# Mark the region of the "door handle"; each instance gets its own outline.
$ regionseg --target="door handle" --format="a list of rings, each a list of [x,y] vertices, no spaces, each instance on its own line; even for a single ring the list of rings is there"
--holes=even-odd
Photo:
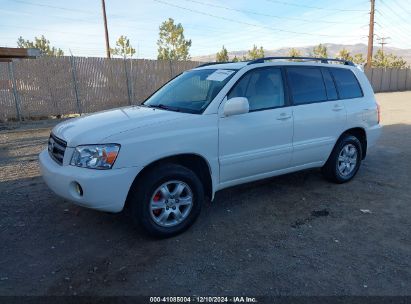
[[[340,111],[344,109],[344,107],[340,105],[335,105],[332,110],[335,111]]]
[[[286,120],[291,118],[292,116],[286,113],[281,113],[280,116],[277,117],[277,120]]]

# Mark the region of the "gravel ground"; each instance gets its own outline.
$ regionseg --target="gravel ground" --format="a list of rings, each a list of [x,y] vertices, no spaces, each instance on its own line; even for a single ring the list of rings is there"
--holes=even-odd
[[[0,295],[250,295],[411,295],[411,203],[411,92],[377,94],[382,109],[383,135],[377,147],[370,151],[356,178],[348,184],[337,185],[326,182],[317,169],[270,179],[225,190],[218,193],[214,202],[206,204],[196,224],[183,234],[167,240],[156,240],[146,237],[124,214],[109,214],[81,208],[55,196],[46,186],[39,175],[37,155],[45,146],[53,122],[26,124],[22,127],[3,126],[0,134]],[[364,214],[361,209],[370,210]]]

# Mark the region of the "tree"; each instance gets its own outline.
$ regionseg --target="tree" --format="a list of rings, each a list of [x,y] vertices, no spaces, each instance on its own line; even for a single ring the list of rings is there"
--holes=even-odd
[[[360,64],[361,65],[365,63],[366,61],[366,59],[364,58],[362,53],[357,53],[359,54],[355,54],[353,58],[353,62],[356,64]]]
[[[361,53],[355,54],[353,57],[347,49],[344,48],[338,52],[336,57],[339,59],[346,60],[353,62],[353,63],[361,65],[365,63],[366,60],[365,59]]]
[[[353,58],[350,53],[347,49],[344,48],[338,52],[336,57],[339,59],[350,61],[353,61]]]
[[[288,56],[291,57],[300,57],[302,56],[300,51],[298,49],[292,48],[291,48],[288,53]]]
[[[374,56],[372,60],[372,65],[373,67],[392,68],[405,68],[407,63],[406,62],[402,57],[397,57],[396,55],[389,53],[390,54],[386,54],[380,49],[379,49]]]
[[[228,51],[227,50],[224,46],[223,44],[222,50],[219,52],[217,52],[216,57],[216,62],[225,62],[229,61]]]
[[[390,65],[393,68],[405,68],[407,67],[407,63],[402,57],[398,57],[392,54],[388,54]]]
[[[372,61],[372,66],[375,67],[384,67],[384,68],[388,67],[388,59],[384,54],[382,51],[383,50],[378,50],[374,55]]]
[[[131,46],[130,41],[126,36],[121,35],[116,42],[116,48],[111,48],[110,51],[112,55],[122,56],[125,60],[127,57],[131,57],[136,53],[135,49]]]
[[[184,29],[181,23],[175,24],[174,19],[170,18],[168,20],[163,22],[159,28],[159,38],[157,42],[158,48],[158,60],[186,60],[190,59],[189,50],[192,44],[191,40],[186,40],[184,36]]]
[[[53,47],[50,46],[50,41],[48,40],[42,35],[40,38],[36,37],[34,38],[34,42],[28,40],[24,40],[21,36],[18,38],[17,45],[20,48],[36,48],[40,50],[43,55],[50,56],[64,56],[64,52],[61,49]]]
[[[314,47],[313,50],[313,56],[317,58],[326,58],[328,57],[327,52],[327,47],[325,45],[321,44],[318,44],[320,45]]]
[[[236,56],[235,55],[232,61],[235,62],[239,62],[240,61],[238,57]]]
[[[288,56],[291,57],[300,57],[302,56],[301,52],[297,49],[293,48],[291,48],[288,53]],[[289,61],[296,61],[294,62],[303,61],[300,59],[292,59]]]
[[[252,60],[264,57],[264,50],[262,46],[261,45],[259,49],[256,45],[253,45],[253,48],[247,52],[247,56],[243,59],[250,60]]]

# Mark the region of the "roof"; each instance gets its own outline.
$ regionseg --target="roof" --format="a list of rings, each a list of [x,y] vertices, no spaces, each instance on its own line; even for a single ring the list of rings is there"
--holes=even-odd
[[[33,48],[14,48],[0,47],[0,60],[5,61],[9,61],[14,58],[35,58],[41,55],[41,53],[39,49]]]
[[[338,59],[330,58],[301,57],[265,57],[249,61],[234,62],[212,63],[206,63],[197,67],[196,69],[240,69],[246,66],[251,65],[269,63],[268,65],[313,65],[320,66],[329,65],[349,67],[354,67],[355,65],[350,61]]]
[[[221,63],[217,63],[213,64],[213,63],[205,65],[202,65],[196,68],[197,69],[240,69],[246,66],[248,62],[246,61],[244,62],[233,62]]]

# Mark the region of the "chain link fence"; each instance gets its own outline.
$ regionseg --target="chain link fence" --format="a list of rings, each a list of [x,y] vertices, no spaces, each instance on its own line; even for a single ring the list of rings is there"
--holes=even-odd
[[[72,57],[44,57],[37,59],[15,60],[11,62],[0,62],[0,121],[38,119],[64,115],[88,113],[122,106],[139,104],[163,84],[183,71],[196,67],[201,62],[185,61],[167,61],[136,59],[131,60],[98,58]],[[411,69],[379,69],[373,68],[365,71],[375,91],[380,92],[411,90]]]
[[[56,116],[87,113],[123,106],[139,104],[166,82],[180,73],[199,65],[199,62],[165,61],[137,59],[132,60],[76,57],[45,57],[37,59],[17,60],[10,62],[0,62],[0,121],[38,119]]]
[[[411,69],[387,68],[388,69],[380,68],[373,68],[364,70],[375,92],[390,92],[411,90]]]

